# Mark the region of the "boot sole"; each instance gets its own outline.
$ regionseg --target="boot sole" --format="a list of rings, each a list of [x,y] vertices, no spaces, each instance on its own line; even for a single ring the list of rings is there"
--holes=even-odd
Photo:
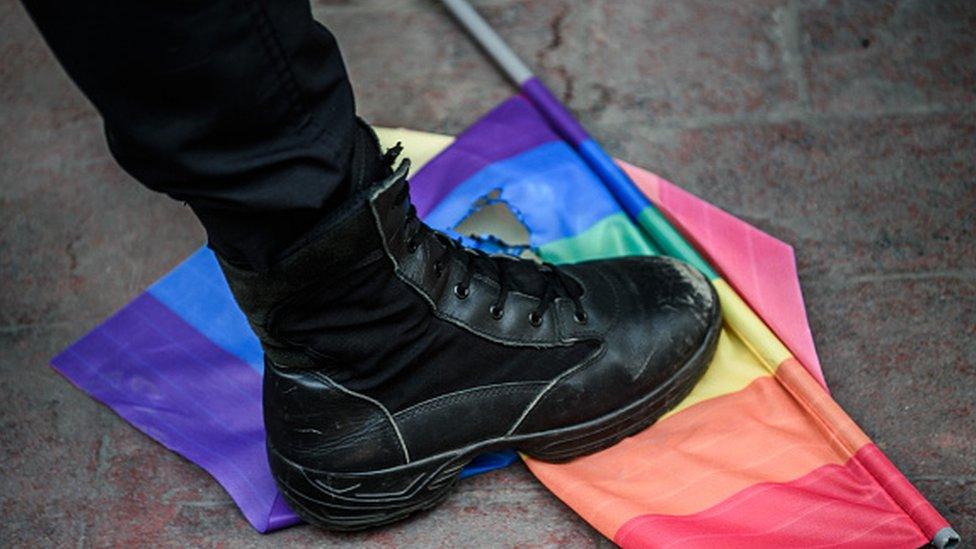
[[[290,507],[306,522],[334,531],[356,531],[396,522],[416,513],[436,506],[448,496],[459,480],[461,469],[481,453],[513,448],[538,460],[560,463],[603,450],[649,427],[687,396],[705,372],[714,354],[721,328],[720,313],[716,305],[713,323],[704,343],[686,364],[654,391],[625,407],[595,419],[575,425],[534,433],[501,437],[399,466],[370,472],[339,473],[310,469],[288,460],[268,444],[269,463],[278,486]]]

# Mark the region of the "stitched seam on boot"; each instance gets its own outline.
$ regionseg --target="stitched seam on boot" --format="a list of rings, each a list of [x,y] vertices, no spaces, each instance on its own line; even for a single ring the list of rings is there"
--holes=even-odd
[[[506,436],[512,435],[530,414],[534,410],[547,400],[555,392],[555,388],[563,381],[580,370],[598,363],[601,358],[606,354],[607,346],[605,342],[601,342],[599,351],[586,360],[568,370],[548,383],[539,393],[526,407],[518,418],[507,432]]]
[[[436,410],[462,400],[471,393],[479,392],[478,396],[489,396],[493,395],[517,393],[547,383],[544,381],[525,381],[521,382],[508,382],[469,388],[438,396],[412,405],[395,413],[393,417],[398,420],[405,421],[423,412]]]
[[[342,392],[370,403],[376,406],[383,412],[391,426],[400,444],[403,455],[406,463],[411,463],[409,452],[401,432],[392,415],[384,405],[376,400],[366,395],[351,390],[337,383],[323,373],[319,372],[312,372],[313,377],[318,377],[323,381],[335,387]]]
[[[391,430],[388,421],[383,417],[379,417],[366,423],[353,432],[348,433],[340,437],[329,438],[327,442],[319,444],[315,448],[303,450],[302,453],[311,454],[316,454],[329,453],[334,451],[338,448],[352,446],[354,442],[371,438],[377,428]]]
[[[607,342],[601,338],[600,351],[590,360],[585,361],[578,365],[568,370],[551,382],[539,395],[535,400],[528,405],[522,415],[511,428],[507,435],[513,434],[529,415],[537,408],[542,406],[556,391],[562,382],[584,368],[598,363],[600,358],[606,354]],[[602,278],[613,295],[613,317],[604,333],[610,333],[619,321],[620,315],[620,298],[614,285],[602,272],[597,271],[596,274]]]
[[[405,276],[401,271],[399,263],[390,250],[382,228],[378,213],[373,205],[371,204],[375,225],[381,236],[384,252],[393,265],[395,277],[421,297],[431,308],[432,313],[435,317],[492,342],[511,347],[533,347],[537,348],[562,347],[575,343],[575,341],[564,341],[542,342],[531,339],[523,339],[510,337],[505,340],[473,328],[463,321],[447,314],[440,310],[433,298],[417,283]],[[538,299],[526,294],[520,294],[531,298]],[[514,294],[521,292],[510,292]]]

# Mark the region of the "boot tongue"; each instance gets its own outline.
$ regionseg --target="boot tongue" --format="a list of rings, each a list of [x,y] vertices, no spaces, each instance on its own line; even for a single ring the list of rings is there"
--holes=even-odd
[[[510,290],[541,298],[545,295],[548,286],[553,285],[558,297],[573,297],[568,293],[578,294],[582,291],[574,279],[562,277],[567,287],[566,290],[554,280],[555,274],[544,272],[548,267],[541,266],[534,261],[527,259],[517,260],[504,257],[489,257],[476,260],[475,269],[495,279],[497,276],[491,268],[481,263],[483,261],[490,261],[495,263],[499,268],[504,270]]]
[[[512,261],[501,259],[495,259],[501,268],[506,270],[512,289],[520,292],[538,297],[542,297],[545,292],[547,284],[547,277],[539,271],[539,267],[530,261]]]

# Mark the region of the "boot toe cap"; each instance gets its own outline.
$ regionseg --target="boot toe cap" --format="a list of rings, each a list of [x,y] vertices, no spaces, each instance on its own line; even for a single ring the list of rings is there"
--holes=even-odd
[[[603,340],[603,351],[592,361],[568,372],[553,384],[520,426],[521,432],[589,420],[621,409],[655,392],[665,390],[679,378],[689,375],[697,376],[707,366],[716,340],[720,318],[718,298],[713,287],[698,270],[678,260],[662,257],[633,257],[578,265],[573,273],[592,294],[584,297],[584,305],[596,321],[585,327]],[[600,278],[584,272],[591,269],[602,274]]]
[[[617,322],[606,331],[607,356],[602,365],[606,376],[612,371],[621,383],[627,382],[637,394],[652,389],[687,363],[705,344],[719,321],[718,298],[713,287],[698,270],[681,261],[665,257],[632,257],[608,263],[607,270],[611,273],[617,295]]]
[[[651,265],[649,261],[637,261],[628,274],[628,278],[644,281],[645,290],[629,303],[628,321],[614,334],[608,335],[608,340],[636,338],[634,342],[618,342],[637,357],[646,357],[638,371],[631,369],[637,365],[624,360],[621,365],[632,372],[632,378],[635,383],[655,384],[687,363],[706,342],[719,321],[718,298],[713,287],[698,270],[683,262],[669,258],[654,258],[655,264]]]

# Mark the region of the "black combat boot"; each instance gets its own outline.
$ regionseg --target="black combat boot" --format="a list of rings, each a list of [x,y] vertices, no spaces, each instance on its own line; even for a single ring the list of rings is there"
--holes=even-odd
[[[265,349],[264,407],[269,459],[274,477],[291,507],[308,522],[336,530],[354,530],[396,521],[442,501],[458,479],[462,467],[482,452],[511,448],[545,461],[564,461],[604,449],[652,424],[691,390],[713,355],[721,324],[717,295],[702,274],[683,263],[663,257],[631,257],[556,267],[468,249],[419,221],[409,200],[406,162],[378,183],[359,185],[343,207],[269,272],[259,273],[222,263],[229,284]]]

